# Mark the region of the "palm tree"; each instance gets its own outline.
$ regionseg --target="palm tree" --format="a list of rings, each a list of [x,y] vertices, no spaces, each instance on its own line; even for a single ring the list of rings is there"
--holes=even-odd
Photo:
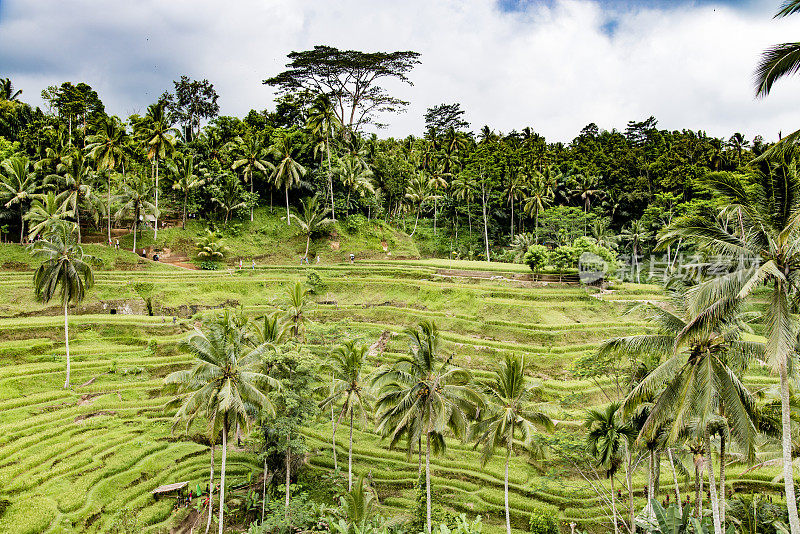
[[[635,436],[635,430],[627,423],[621,420],[619,411],[620,405],[616,402],[611,402],[604,410],[592,409],[588,411],[584,425],[588,431],[587,438],[588,452],[606,472],[606,476],[610,479],[611,487],[611,497],[612,515],[615,534],[619,532],[616,507],[616,492],[614,488],[614,476],[622,461],[622,450],[626,441]]]
[[[353,421],[355,411],[359,411],[366,422],[367,414],[371,412],[369,401],[369,392],[364,383],[362,373],[365,366],[368,348],[363,344],[350,340],[335,348],[332,353],[330,363],[326,363],[322,369],[331,373],[333,381],[331,394],[320,403],[321,407],[331,406],[343,397],[344,401],[340,410],[337,424],[344,417],[349,416],[350,431],[349,436],[348,463],[348,491],[352,491],[352,457],[353,435]],[[333,429],[333,445],[335,450],[336,424]]]
[[[83,253],[83,249],[73,236],[73,227],[62,223],[58,230],[47,239],[38,241],[32,245],[32,255],[36,258],[41,258],[42,262],[34,274],[33,281],[35,294],[38,301],[47,303],[57,294],[60,298],[63,306],[64,318],[65,345],[67,364],[64,388],[69,388],[71,365],[69,347],[68,308],[70,302],[77,304],[83,301],[86,290],[91,288],[94,282],[93,273],[89,263],[93,258]]]
[[[102,116],[96,124],[96,133],[86,138],[87,144],[86,148],[88,156],[94,160],[99,170],[106,172],[107,177],[108,240],[111,241],[111,171],[116,170],[117,166],[122,164],[125,154],[127,134],[120,120],[116,117]]]
[[[535,236],[538,242],[538,216],[553,200],[555,196],[552,184],[547,180],[543,174],[537,171],[533,175],[529,184],[530,197],[527,198],[524,208],[526,215],[534,217]]]
[[[617,338],[604,342],[599,351],[600,359],[611,352],[630,359],[645,355],[666,358],[663,362],[637,384],[622,403],[622,415],[630,415],[638,406],[647,405],[648,409],[639,431],[638,441],[650,444],[660,440],[661,433],[668,445],[676,443],[688,429],[696,429],[700,440],[712,428],[721,428],[720,457],[724,466],[726,437],[729,433],[748,459],[755,456],[754,444],[757,432],[755,425],[755,401],[738,377],[734,369],[742,372],[752,358],[761,358],[763,344],[755,342],[741,341],[740,335],[744,327],[742,317],[737,311],[734,302],[726,311],[718,310],[713,314],[704,313],[708,304],[690,290],[678,292],[675,296],[673,306],[676,312],[652,305],[651,321],[659,328],[656,333]],[[724,522],[720,511],[724,508],[724,468],[721,467],[721,502],[716,498],[716,487],[712,491],[712,510],[716,521]],[[713,451],[708,449],[707,456],[711,460]]]
[[[474,419],[477,409],[482,403],[481,395],[471,387],[472,375],[466,370],[452,365],[450,357],[441,362],[438,352],[439,338],[437,326],[429,321],[422,321],[417,328],[406,329],[411,345],[411,355],[401,357],[391,366],[380,369],[375,375],[373,385],[379,388],[380,394],[376,402],[379,422],[378,431],[383,435],[391,436],[392,444],[402,435],[407,434],[410,441],[415,441],[424,434],[426,442],[425,471],[427,531],[431,533],[431,505],[430,464],[431,448],[434,443],[442,451],[446,444],[441,437],[448,427],[456,437],[464,438],[470,420]]]
[[[514,235],[514,207],[516,202],[522,199],[524,194],[525,177],[522,173],[516,172],[518,173],[512,173],[504,189],[503,195],[506,201],[511,207],[510,228],[510,238],[513,239]]]
[[[10,78],[0,78],[0,101],[8,101],[10,102],[19,101],[19,98],[22,93],[22,90],[15,90]]]
[[[631,244],[634,266],[636,273],[636,279],[637,283],[640,282],[640,272],[638,259],[638,255],[642,242],[650,238],[650,234],[647,230],[644,223],[640,220],[633,220],[628,227],[622,230],[619,237]]]
[[[185,229],[186,225],[188,198],[189,192],[205,184],[205,180],[201,178],[195,173],[197,169],[194,161],[194,157],[191,153],[186,155],[178,155],[175,160],[171,169],[174,173],[172,189],[176,190],[183,193],[182,228]]]
[[[346,211],[346,215],[349,215],[351,193],[355,191],[358,195],[362,197],[367,193],[375,193],[374,186],[370,180],[373,175],[373,173],[363,161],[362,159],[349,153],[338,161],[335,170],[347,191]]]
[[[531,447],[537,425],[550,431],[553,427],[553,421],[544,413],[526,411],[527,404],[531,399],[534,389],[525,385],[523,360],[517,357],[507,355],[505,361],[501,367],[495,370],[495,375],[492,383],[486,385],[486,394],[488,398],[489,413],[476,423],[473,429],[473,434],[477,442],[475,446],[483,444],[481,461],[484,466],[492,457],[496,447],[506,448],[504,489],[506,525],[507,534],[511,534],[511,528],[508,489],[510,456],[514,451],[514,442],[518,433],[521,438],[521,446]]]
[[[448,185],[446,178],[447,174],[441,169],[443,168],[438,166],[435,170],[431,172],[430,176],[427,182],[428,191],[430,192],[430,199],[433,200],[434,206],[434,234],[436,236],[438,207],[437,208],[438,200],[442,196],[437,193],[441,190],[447,189]]]
[[[579,174],[573,177],[575,186],[571,191],[572,196],[582,199],[584,210],[587,215],[591,207],[591,200],[603,192],[598,187],[600,176],[592,175]],[[584,221],[584,236],[586,233],[585,219]]]
[[[149,106],[146,114],[142,120],[139,135],[145,147],[148,159],[154,163],[155,181],[155,214],[154,237],[157,237],[158,223],[159,188],[159,162],[169,157],[175,149],[177,131],[170,124],[165,111],[166,103],[162,100]]]
[[[231,167],[232,171],[242,167],[244,181],[250,183],[250,194],[254,195],[254,173],[259,172],[266,176],[267,172],[275,170],[275,166],[266,159],[268,156],[268,150],[263,141],[263,137],[253,133],[249,132],[243,137],[237,137],[234,144],[234,150],[236,157]],[[250,217],[251,223],[253,220],[253,207],[251,204]]]
[[[20,225],[20,244],[23,244],[25,225],[25,204],[31,200],[36,189],[35,173],[31,170],[29,159],[22,157],[12,157],[2,162],[2,169],[3,173],[0,177],[0,201],[5,201],[4,207],[9,209],[14,205],[18,206]]]
[[[296,281],[294,284],[287,287],[285,294],[286,299],[282,305],[283,311],[283,318],[287,322],[289,333],[296,339],[302,338],[303,342],[305,339],[305,325],[309,291],[303,285],[300,281]]]
[[[223,534],[228,429],[237,424],[247,429],[251,421],[251,410],[255,409],[261,412],[274,415],[275,410],[265,391],[271,388],[279,388],[280,384],[267,375],[257,371],[262,356],[270,348],[268,344],[261,344],[253,348],[246,341],[244,329],[226,329],[221,323],[212,323],[203,331],[197,330],[181,343],[181,348],[195,356],[197,360],[191,369],[173,372],[165,378],[165,383],[177,386],[180,393],[184,394],[182,405],[175,415],[175,423],[186,422],[187,429],[194,419],[202,415],[208,422],[209,432],[213,437],[222,429],[222,453],[219,516],[219,534]]]
[[[321,208],[316,197],[310,197],[300,202],[303,210],[298,213],[292,213],[291,216],[297,223],[302,231],[307,237],[307,243],[304,257],[307,259],[310,246],[310,240],[312,235],[333,223],[332,220],[326,217],[328,210]]]
[[[411,205],[416,207],[416,212],[414,229],[410,235],[412,238],[416,230],[422,205],[432,198],[429,186],[422,174],[418,174],[413,178],[411,179],[407,186],[405,198]]]
[[[62,209],[72,211],[76,219],[78,244],[81,244],[80,208],[85,207],[91,215],[96,215],[99,210],[100,202],[92,185],[92,172],[85,157],[81,151],[76,149],[69,155],[63,158],[57,167],[57,174],[48,176],[46,181],[63,181],[64,189],[58,197],[62,204]]]
[[[125,215],[130,215],[133,220],[133,247],[132,251],[136,253],[137,233],[139,221],[144,218],[149,214],[154,214],[157,218],[158,211],[156,206],[150,201],[153,186],[149,177],[144,174],[130,174],[121,184],[121,192],[118,197],[121,204],[115,216],[118,218]]]
[[[302,178],[306,173],[306,169],[293,158],[291,140],[289,135],[281,135],[269,149],[269,153],[274,155],[279,158],[279,164],[274,169],[271,179],[276,187],[284,187],[285,193],[287,216],[287,225],[290,225],[289,199],[288,194],[289,189],[295,187],[300,184]]]
[[[334,203],[332,171],[330,154],[331,142],[337,130],[341,128],[341,124],[338,119],[334,111],[328,96],[323,94],[318,96],[309,110],[308,122],[308,126],[311,131],[312,135],[316,136],[321,140],[315,146],[315,152],[324,150],[327,159],[328,183],[331,205],[332,219],[335,220],[335,208]]]
[[[472,236],[471,213],[470,205],[475,196],[477,188],[477,182],[470,174],[461,172],[452,183],[452,194],[454,199],[466,202],[470,240],[471,242]]]
[[[684,239],[713,254],[722,254],[731,260],[734,270],[728,275],[715,278],[701,284],[700,290],[707,293],[709,302],[714,303],[707,314],[712,315],[725,308],[727,302],[745,299],[757,286],[768,287],[766,342],[765,357],[777,371],[780,377],[783,466],[786,497],[792,534],[800,534],[793,480],[789,382],[789,359],[794,352],[798,329],[797,318],[791,314],[791,296],[798,285],[800,250],[797,246],[800,233],[797,223],[800,218],[800,180],[797,173],[796,160],[778,166],[769,161],[762,161],[749,177],[728,173],[713,173],[704,181],[723,203],[722,220],[718,217],[688,216],[675,220],[662,236],[663,243]],[[738,261],[742,258],[760,258],[759,264]],[[729,215],[736,218],[735,224],[726,224]]]
[[[225,212],[224,223],[228,222],[231,212],[242,208],[247,205],[247,201],[243,196],[243,189],[241,184],[236,177],[229,172],[225,172],[219,176],[217,183],[218,187],[214,187],[211,200],[222,208]]]
[[[35,239],[39,235],[47,236],[60,222],[67,223],[66,219],[73,216],[72,211],[64,211],[61,204],[53,191],[49,191],[43,195],[36,195],[29,210],[24,217],[28,222],[29,228],[28,234],[31,239]]]
[[[800,60],[800,42],[774,45],[763,52],[755,73],[756,95],[760,97],[768,97],[774,83],[781,78],[796,74]],[[774,18],[780,18],[800,12],[800,0],[784,0]]]

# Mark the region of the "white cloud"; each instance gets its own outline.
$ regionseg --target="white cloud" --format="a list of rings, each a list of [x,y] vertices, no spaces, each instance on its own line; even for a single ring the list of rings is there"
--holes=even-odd
[[[320,44],[364,50],[415,50],[422,53],[422,64],[413,71],[414,88],[394,84],[391,89],[412,103],[406,114],[388,118],[391,125],[386,134],[401,136],[422,131],[424,109],[441,102],[461,101],[475,130],[486,124],[503,132],[528,126],[554,140],[569,140],[591,121],[604,128],[624,128],[627,121],[656,116],[662,127],[703,129],[714,135],[729,135],[735,131],[771,138],[800,126],[800,112],[794,98],[800,79],[782,81],[766,100],[754,100],[751,76],[761,50],[773,43],[796,40],[800,34],[800,16],[773,21],[771,1],[748,10],[709,5],[609,12],[590,0],[563,0],[531,5],[524,12],[504,13],[488,0],[407,0],[403,2],[286,0],[245,0],[224,3],[208,0],[144,0],[139,2],[41,1],[4,0],[0,5],[0,76],[10,76],[29,102],[39,103],[38,92],[47,85],[68,80],[85,81],[97,89],[110,111],[123,115],[144,109],[181,74],[210,79],[218,88],[223,113],[243,116],[249,109],[272,107],[271,92],[260,80],[283,69],[286,53]],[[611,35],[602,30],[613,19],[615,28]]]

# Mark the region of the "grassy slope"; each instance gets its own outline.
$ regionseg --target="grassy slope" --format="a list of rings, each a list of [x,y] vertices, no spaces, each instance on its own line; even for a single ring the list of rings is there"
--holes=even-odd
[[[147,532],[163,532],[171,522],[169,501],[154,501],[149,492],[158,485],[181,480],[202,481],[207,470],[207,448],[170,431],[172,412],[165,409],[160,377],[189,363],[174,347],[189,326],[142,316],[73,316],[74,389],[59,390],[63,377],[63,346],[60,317],[8,317],[0,320],[0,411],[0,489],[13,504],[0,520],[0,532],[103,532],[111,530],[116,514],[125,508],[135,509]],[[314,352],[323,355],[332,341],[356,336],[372,344],[383,331],[397,332],[424,317],[435,319],[443,333],[443,351],[486,378],[504,353],[524,354],[530,377],[542,383],[541,399],[564,424],[556,439],[571,440],[586,407],[605,402],[598,384],[573,379],[570,370],[576,358],[591,354],[605,337],[644,331],[640,319],[623,314],[630,300],[662,298],[654,287],[625,285],[600,300],[575,287],[528,288],[492,280],[447,281],[433,276],[438,261],[315,266],[329,287],[312,313],[308,339]],[[191,303],[213,305],[235,299],[251,316],[271,311],[288,280],[304,278],[306,268],[273,266],[229,274],[158,268],[152,271],[100,272],[89,300],[136,298],[126,283],[132,279],[150,280],[157,285],[159,306]],[[594,530],[608,525],[597,497],[568,466],[552,459],[537,465],[517,456],[511,463],[511,503],[515,528],[526,528],[526,513],[533,507],[549,507],[565,519]],[[471,446],[450,442],[448,454],[432,462],[437,501],[470,514],[484,514],[488,533],[501,530],[502,464],[499,456],[482,469]],[[372,475],[387,513],[402,513],[412,506],[417,465],[400,451],[389,451],[368,426],[356,430],[354,468]],[[42,307],[30,300],[30,272],[4,273],[0,290],[13,297],[11,309],[37,311]],[[323,420],[306,428],[314,469],[330,468],[330,423]],[[231,479],[241,482],[256,467],[253,455],[234,453],[229,465]],[[391,339],[384,354],[371,359],[372,366],[389,361],[408,347],[401,334]],[[745,478],[770,489],[774,469],[746,474]],[[748,383],[769,386],[775,381],[765,373],[753,373]],[[346,457],[346,431],[337,434],[340,461]],[[742,467],[730,466],[729,484],[741,477]],[[666,490],[672,477],[665,464],[661,486]],[[646,483],[641,471],[633,484],[641,489]],[[89,393],[101,395],[82,400]]]

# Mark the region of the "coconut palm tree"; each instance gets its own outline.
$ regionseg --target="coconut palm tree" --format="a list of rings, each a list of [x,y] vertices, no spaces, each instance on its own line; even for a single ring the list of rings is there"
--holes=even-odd
[[[355,192],[362,197],[367,193],[374,193],[375,189],[370,179],[374,174],[363,161],[362,159],[349,153],[339,160],[334,170],[347,190],[346,215],[349,215],[351,193]]]
[[[800,182],[795,159],[787,163],[767,160],[760,162],[749,177],[731,173],[712,173],[703,181],[722,203],[721,217],[688,216],[677,219],[663,233],[661,241],[665,243],[683,239],[712,254],[722,254],[731,260],[732,272],[709,280],[699,286],[698,290],[707,293],[706,300],[713,303],[704,314],[712,318],[728,307],[728,302],[746,298],[759,286],[767,287],[765,356],[780,376],[783,466],[786,497],[791,534],[800,534],[800,523],[797,513],[792,465],[792,434],[790,413],[789,375],[790,357],[794,352],[798,329],[797,319],[791,312],[791,296],[800,281],[800,247],[796,246],[800,239]],[[743,258],[760,258],[758,263],[739,261]]]
[[[763,97],[768,96],[775,82],[781,78],[796,74],[800,63],[800,42],[774,45],[763,52],[755,73],[756,96]],[[800,0],[784,0],[774,18],[780,18],[800,12]]]
[[[62,204],[62,209],[72,211],[76,219],[78,244],[82,244],[80,214],[81,207],[85,208],[97,222],[97,214],[101,208],[101,202],[92,184],[93,173],[88,162],[81,151],[76,149],[70,154],[63,158],[57,166],[57,174],[48,176],[45,181],[49,183],[54,181],[62,183],[63,189],[58,198]]]
[[[107,173],[107,190],[108,240],[111,241],[111,173],[121,166],[126,153],[127,134],[123,125],[117,117],[102,116],[95,125],[95,134],[86,137],[86,149],[88,156],[94,160],[99,171]]]
[[[426,202],[433,198],[427,182],[422,174],[420,172],[409,181],[406,189],[405,198],[411,206],[416,207],[415,224],[410,236],[412,237],[416,231],[422,205]]]
[[[327,95],[322,94],[317,97],[309,110],[308,122],[307,125],[313,135],[318,137],[319,141],[315,146],[314,151],[324,152],[327,158],[328,183],[331,205],[332,219],[335,220],[335,212],[333,188],[333,174],[330,155],[331,143],[337,131],[341,128],[341,124],[333,109],[330,99]]]
[[[631,439],[636,435],[635,431],[628,422],[623,421],[619,411],[620,405],[616,402],[612,402],[603,409],[589,409],[584,425],[588,432],[586,437],[589,454],[594,457],[600,467],[604,469],[611,484],[611,496],[612,516],[615,534],[619,532],[616,504],[616,492],[614,488],[614,476],[622,462],[623,449],[626,441]]]
[[[46,239],[35,242],[32,246],[32,255],[43,260],[34,273],[33,284],[37,301],[48,303],[56,295],[60,297],[63,308],[64,316],[65,347],[67,364],[64,388],[69,388],[71,365],[69,347],[68,308],[70,303],[78,304],[83,301],[86,290],[92,288],[94,280],[90,263],[94,258],[84,254],[81,245],[77,243],[73,233],[75,227],[65,224],[60,224],[58,229]]]
[[[174,151],[179,132],[171,126],[165,111],[166,103],[162,100],[149,106],[147,112],[141,121],[138,136],[144,145],[147,157],[154,164],[155,188],[155,214],[154,237],[157,237],[159,205],[159,162],[171,156]]]
[[[337,424],[333,429],[333,445],[335,449],[336,427],[343,417],[348,417],[350,426],[348,456],[348,491],[352,491],[352,461],[353,427],[354,414],[357,410],[366,422],[367,416],[372,410],[369,401],[370,395],[365,383],[363,375],[368,348],[364,344],[360,344],[353,340],[344,342],[333,350],[330,362],[323,365],[322,370],[332,373],[333,381],[331,394],[319,405],[324,408],[335,403],[340,399],[344,398],[339,414]]]
[[[264,175],[275,170],[275,166],[267,159],[268,155],[268,149],[265,144],[262,136],[249,131],[244,137],[237,137],[233,144],[233,151],[235,155],[235,159],[231,167],[231,170],[242,169],[243,176],[245,183],[249,182],[251,195],[254,195],[254,174],[258,172]],[[251,204],[250,217],[251,223],[253,220],[253,207]]]
[[[470,239],[471,242],[472,236],[471,213],[470,204],[475,197],[477,189],[477,181],[469,174],[461,171],[452,182],[452,195],[455,200],[466,202],[466,209],[468,217],[468,224]]]
[[[528,189],[531,195],[526,199],[524,208],[525,214],[534,217],[535,236],[538,242],[538,215],[555,199],[555,192],[551,183],[545,177],[542,173],[536,171],[531,178]]]
[[[310,197],[301,201],[302,210],[297,213],[293,213],[290,215],[297,223],[301,230],[307,237],[307,243],[304,257],[307,259],[312,235],[333,223],[333,220],[326,217],[328,212],[327,208],[322,208],[319,204],[317,197]]]
[[[0,78],[0,101],[7,101],[12,102],[19,101],[19,98],[22,93],[22,90],[15,90],[10,78]]]
[[[132,251],[136,253],[137,237],[138,227],[140,220],[151,214],[157,217],[158,211],[157,207],[150,200],[152,193],[153,186],[149,177],[145,174],[134,173],[125,177],[121,184],[121,191],[117,198],[121,203],[114,217],[131,216],[133,221],[133,246]]]
[[[526,410],[535,389],[525,385],[524,361],[518,357],[507,355],[504,363],[496,369],[492,382],[486,385],[488,412],[474,425],[472,432],[477,446],[483,444],[481,460],[483,466],[491,459],[496,447],[504,447],[506,452],[504,487],[506,527],[507,534],[511,534],[510,512],[508,491],[509,475],[509,462],[517,437],[522,438],[518,442],[523,447],[531,447],[537,426],[551,431],[554,425],[552,421],[545,413]]]
[[[510,238],[513,239],[514,235],[514,211],[515,203],[525,197],[524,196],[525,176],[520,172],[515,172],[510,175],[504,189],[503,194],[505,201],[511,206],[510,227]]]
[[[463,438],[466,434],[469,422],[474,419],[478,407],[482,405],[482,397],[472,386],[472,375],[466,370],[452,365],[450,357],[442,361],[438,351],[439,341],[438,329],[432,321],[422,321],[417,328],[406,329],[410,341],[411,350],[409,355],[399,357],[395,363],[376,372],[373,383],[380,391],[376,404],[379,419],[378,430],[382,435],[391,437],[393,444],[402,434],[407,434],[410,440],[415,441],[424,435],[426,443],[425,462],[425,472],[427,531],[431,533],[431,506],[430,459],[433,445],[444,451],[445,443],[441,437],[448,428],[456,437]]]
[[[36,176],[31,168],[29,160],[24,157],[12,157],[2,162],[0,180],[0,201],[5,201],[4,207],[9,209],[16,205],[19,211],[20,229],[20,244],[23,243],[25,232],[25,206],[32,198],[36,189]]]
[[[632,250],[633,261],[636,274],[636,279],[637,283],[640,282],[640,271],[638,258],[642,243],[651,237],[651,235],[647,230],[644,223],[640,220],[633,220],[628,227],[623,229],[620,234],[621,239],[630,243]]]
[[[296,339],[302,338],[303,342],[305,341],[305,329],[306,313],[308,309],[308,299],[309,291],[299,280],[287,288],[285,294],[286,299],[281,306],[283,310],[283,318],[288,325],[289,334]]]
[[[289,199],[288,195],[289,189],[296,187],[300,184],[302,178],[306,173],[306,169],[298,162],[293,157],[292,140],[289,135],[283,135],[278,137],[274,144],[269,149],[269,153],[277,157],[279,161],[278,165],[274,167],[271,179],[276,187],[283,187],[285,191],[287,217],[287,225],[291,224],[289,208]]]
[[[191,369],[173,372],[165,378],[165,384],[176,386],[183,396],[181,408],[175,413],[175,424],[184,422],[187,428],[199,416],[207,420],[210,434],[215,437],[221,428],[222,434],[222,459],[220,477],[219,533],[223,534],[224,522],[225,484],[228,434],[229,429],[237,424],[247,429],[251,422],[253,408],[263,413],[275,415],[274,407],[265,392],[273,388],[280,388],[280,384],[268,375],[258,372],[262,357],[270,347],[266,344],[260,344],[254,348],[247,343],[244,329],[226,329],[220,322],[212,323],[203,330],[198,329],[179,345],[183,350],[194,355],[197,360]]]
[[[61,222],[68,224],[73,224],[65,220],[73,216],[72,211],[64,211],[61,204],[53,191],[49,191],[45,194],[36,195],[29,210],[24,217],[29,226],[28,236],[33,239],[40,235],[46,236]]]
[[[182,228],[186,228],[188,196],[191,191],[205,184],[205,180],[196,174],[197,168],[192,154],[181,155],[179,154],[175,159],[171,167],[174,174],[172,189],[183,193]]]

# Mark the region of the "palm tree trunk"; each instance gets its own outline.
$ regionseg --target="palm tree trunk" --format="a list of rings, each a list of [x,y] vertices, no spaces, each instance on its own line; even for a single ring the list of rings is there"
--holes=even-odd
[[[676,499],[676,503],[680,506],[681,501],[681,497],[679,485],[677,475],[675,468],[673,456],[671,448],[668,448],[667,451],[668,456],[673,476],[673,482],[675,487]]]
[[[483,215],[484,227],[484,234],[486,254],[486,261],[489,262],[491,261],[490,257],[488,237],[488,226],[486,206],[486,195],[484,191],[484,186],[483,181],[481,185],[482,187]]]
[[[438,199],[434,198],[434,235],[438,234],[437,233],[437,200]]]
[[[330,149],[328,137],[326,131],[326,148],[328,171],[328,182],[330,191],[331,201],[331,208],[332,218],[335,222],[336,219],[335,214],[335,209],[334,196],[332,174],[330,159]]]
[[[699,519],[701,516],[702,504],[701,500],[702,492],[702,483],[700,462],[695,458],[695,516]]]
[[[134,221],[133,232],[133,247],[132,252],[136,253],[136,248],[137,240],[136,242],[137,232],[138,221],[135,217]]]
[[[267,468],[267,460],[265,454],[264,461],[263,479],[262,488],[262,501],[261,520],[263,524],[265,514],[266,492]]]
[[[654,451],[652,448],[649,450],[648,461],[648,474],[647,497],[647,501],[646,510],[649,512],[651,509],[651,501],[654,497],[653,485],[654,481]]]
[[[338,470],[337,449],[335,436],[336,434],[337,427],[335,419],[333,402],[331,402],[331,411],[332,433],[332,448],[334,463],[334,467],[335,471]],[[335,384],[334,376],[332,373],[331,394],[333,395]]]
[[[183,207],[182,229],[184,229],[185,231],[186,225],[187,212],[188,196],[188,188],[185,192]]]
[[[511,204],[511,215],[510,232],[510,236],[513,241],[514,233],[514,202],[512,197]]]
[[[421,211],[421,204],[418,208],[415,220],[415,224],[411,234],[410,233],[410,237],[414,237],[413,236],[417,228],[418,221],[419,217],[420,209]]]
[[[726,515],[725,511],[726,501],[725,478],[725,454],[726,444],[725,433],[723,432],[720,437],[720,483],[719,496],[720,520],[722,525],[724,525],[726,520]]]
[[[310,246],[310,238],[311,234],[310,231],[307,235],[307,244],[304,257],[307,259]]]
[[[251,171],[250,178],[250,186],[251,198],[254,193],[253,176],[252,172]],[[254,218],[254,213],[253,215],[254,208],[252,204],[251,203],[250,217],[250,221],[253,222]]]
[[[65,389],[69,388],[70,382],[70,375],[71,367],[69,347],[68,315],[68,300],[64,302],[64,320],[65,342],[66,358],[67,362],[66,373],[66,377],[64,387]]]
[[[155,159],[155,210],[154,218],[155,216],[154,233],[154,240],[157,239],[158,225],[158,215],[159,193],[159,175],[158,156]]]
[[[77,192],[76,194],[75,211],[76,223],[78,238],[78,245],[82,244],[82,238],[80,220],[79,212],[80,208],[79,202],[80,196]]]
[[[20,245],[24,244],[23,243],[24,231],[24,216],[23,209],[21,201],[19,205],[20,227]]]
[[[469,199],[467,203],[468,224],[469,230],[470,243],[471,245],[472,237],[472,232],[471,215],[470,204]]]
[[[228,437],[227,426],[227,414],[225,414],[223,420],[223,428],[222,445],[223,451],[222,455],[221,470],[220,496],[219,511],[219,527],[218,534],[223,534],[224,520],[224,505],[225,483],[226,468],[227,446]]]
[[[352,459],[353,437],[353,411],[351,405],[350,414],[350,426],[349,439],[348,462],[348,491],[352,491]]]
[[[800,534],[800,519],[799,521],[795,495],[792,459],[792,440],[790,410],[790,396],[787,372],[787,355],[780,355],[779,366],[781,398],[782,444],[784,480],[786,497],[791,534]]]
[[[509,462],[511,450],[511,437],[509,436],[505,462],[504,485],[504,500],[505,510],[506,528],[507,534],[511,534],[510,516],[509,499],[509,493],[508,489],[509,483]]]
[[[708,455],[707,461],[708,465],[709,486],[711,497],[712,514],[714,527],[714,532],[719,533],[723,532],[721,527],[719,507],[719,501],[717,493],[717,488],[714,475],[713,452],[710,442],[710,433],[706,429],[705,438],[705,448]]]
[[[108,225],[108,239],[109,245],[111,242],[111,175],[109,171],[105,171],[108,172],[107,195],[107,203]]]
[[[611,491],[611,496],[612,512],[614,531],[615,534],[619,534],[619,530],[617,517],[616,506],[616,498],[614,484],[614,477],[612,476],[610,477]]]
[[[290,226],[290,214],[289,209],[288,188],[288,184],[285,190],[286,207],[287,215],[287,226]]]
[[[655,451],[654,466],[654,476],[653,493],[653,497],[657,500],[659,499],[660,489],[660,482],[661,460],[661,450]]]
[[[427,528],[428,534],[431,534],[432,529],[431,510],[431,499],[430,476],[430,455],[431,451],[430,436],[430,432],[426,432],[426,449],[425,464],[426,486],[426,506]]]
[[[208,514],[207,523],[205,531],[205,534],[208,534],[211,525],[211,521],[213,513],[213,488],[214,466],[214,454],[215,444],[216,443],[212,442],[211,447],[211,459],[210,468],[209,489]]]
[[[626,481],[628,488],[629,511],[630,523],[630,534],[636,534],[635,514],[634,497],[632,482],[632,455],[630,449],[630,444],[625,440],[626,456]]]
[[[285,482],[285,512],[284,516],[286,520],[289,514],[290,494],[290,481],[291,473],[290,469],[291,465],[291,451],[290,440],[291,438],[289,434],[287,437],[287,448],[285,454],[285,469],[286,473]]]

